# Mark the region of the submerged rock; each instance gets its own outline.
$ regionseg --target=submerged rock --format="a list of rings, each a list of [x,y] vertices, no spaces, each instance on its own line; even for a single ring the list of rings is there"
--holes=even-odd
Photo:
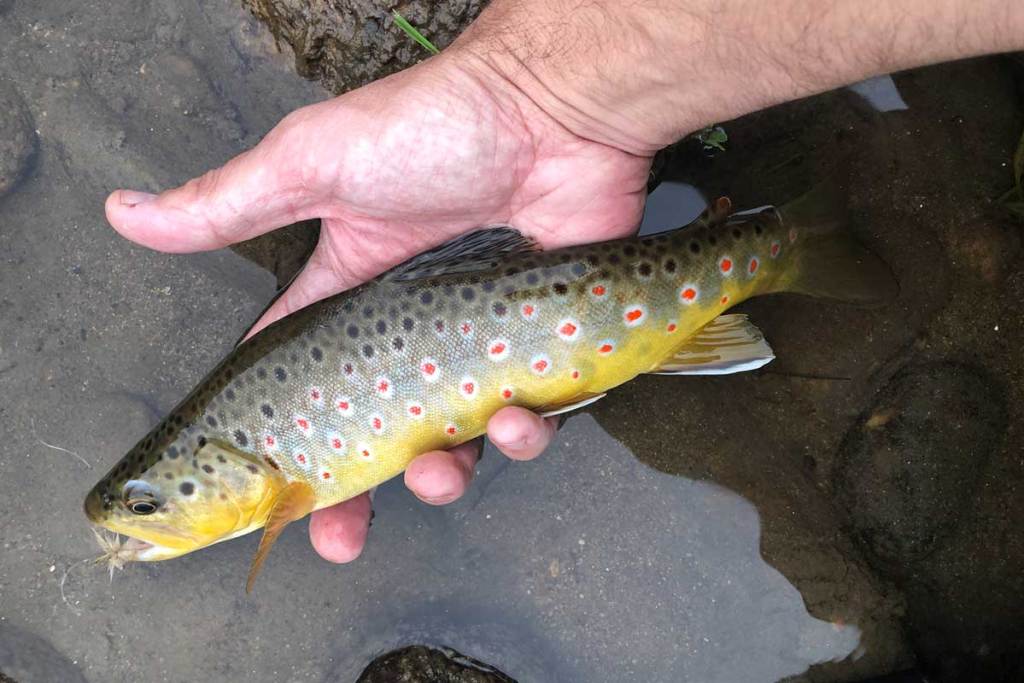
[[[385,653],[374,659],[358,678],[357,683],[516,683],[513,679],[494,668],[447,648],[438,649],[422,645],[414,645]]]
[[[411,66],[430,54],[394,24],[390,9],[397,6],[402,15],[439,49],[449,45],[479,13],[486,3],[482,0],[440,1],[413,0],[401,3],[384,3],[355,0],[339,3],[328,0],[243,0],[243,5],[268,26],[277,40],[284,40],[294,51],[297,71],[305,77],[319,80],[335,93],[347,91]]]
[[[956,525],[961,512],[969,502],[989,458],[1001,442],[1007,423],[1007,409],[1003,392],[983,371],[964,364],[937,362],[910,367],[898,373],[880,393],[874,405],[847,434],[842,444],[834,485],[849,530],[865,547],[871,560],[883,570],[906,572],[908,565],[927,557]]]
[[[86,679],[75,665],[54,648],[51,644],[38,636],[9,624],[0,623],[0,683],[15,681],[22,683],[44,682],[79,683],[86,683]]]
[[[4,195],[24,177],[36,147],[36,138],[31,117],[20,95],[4,81],[0,79],[0,198]]]

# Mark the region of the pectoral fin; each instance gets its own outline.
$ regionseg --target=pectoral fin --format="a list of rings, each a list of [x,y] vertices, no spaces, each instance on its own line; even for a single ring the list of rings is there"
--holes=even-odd
[[[713,375],[728,374],[757,369],[774,359],[773,352],[760,331],[741,313],[720,316],[707,325],[675,353],[650,372],[654,374],[693,375]]]
[[[284,529],[289,523],[304,517],[314,510],[316,499],[312,487],[302,482],[291,482],[280,491],[269,514],[259,546],[252,561],[246,584],[246,592],[250,594],[256,578],[271,548]]]

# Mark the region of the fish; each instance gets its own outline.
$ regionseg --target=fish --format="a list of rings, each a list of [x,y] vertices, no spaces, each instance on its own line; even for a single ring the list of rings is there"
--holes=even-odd
[[[733,213],[730,201],[721,198],[688,226],[663,233],[545,251],[511,226],[481,228],[419,255],[364,284],[296,311],[238,345],[98,482],[85,498],[85,515],[96,526],[128,538],[107,546],[114,561],[160,561],[264,529],[246,584],[248,591],[282,529],[313,511],[349,499],[401,473],[416,455],[435,449],[446,449],[484,434],[489,417],[504,406],[522,406],[546,416],[570,411],[602,398],[610,390],[643,373],[679,375],[725,374],[758,369],[775,358],[770,345],[745,315],[726,312],[751,297],[786,292],[863,303],[883,302],[894,297],[899,287],[885,262],[849,236],[842,190],[829,183],[786,205]]]

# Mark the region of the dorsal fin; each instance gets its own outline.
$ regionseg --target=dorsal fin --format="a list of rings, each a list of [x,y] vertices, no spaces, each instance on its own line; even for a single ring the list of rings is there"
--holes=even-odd
[[[314,510],[316,500],[315,493],[310,485],[303,482],[294,481],[284,487],[278,495],[268,516],[257,551],[252,561],[246,585],[246,592],[250,594],[256,578],[272,546],[288,524],[304,517]]]
[[[431,250],[420,254],[397,266],[383,275],[382,279],[397,281],[410,281],[438,275],[479,271],[497,267],[506,255],[540,250],[536,242],[510,226],[502,225],[481,228],[452,239]]]

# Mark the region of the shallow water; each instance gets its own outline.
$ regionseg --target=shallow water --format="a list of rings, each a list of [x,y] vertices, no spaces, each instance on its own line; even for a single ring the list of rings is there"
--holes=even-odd
[[[744,308],[772,340],[778,360],[759,374],[720,378],[642,377],[567,422],[546,458],[515,465],[489,449],[467,497],[445,508],[424,507],[394,481],[380,488],[371,540],[359,561],[339,568],[316,559],[300,524],[284,533],[252,597],[244,595],[244,578],[257,538],[242,538],[172,562],[133,566],[113,579],[81,561],[98,552],[79,507],[84,493],[229,347],[274,291],[275,277],[231,252],[169,257],[132,247],[105,226],[101,200],[116,185],[152,189],[177,183],[252,145],[284,112],[327,94],[296,77],[265,31],[236,8],[154,0],[67,6],[51,1],[0,5],[0,102],[24,101],[35,145],[22,181],[0,200],[0,461],[0,639],[27,632],[45,640],[88,680],[352,680],[377,653],[411,643],[445,645],[497,667],[519,681],[851,681],[916,666],[963,679],[1008,677],[1020,659],[1024,509],[1021,503],[1021,295],[1020,228],[990,201],[1011,183],[1006,164],[1024,123],[1013,74],[1003,62],[983,61],[900,75],[894,81],[909,109],[880,113],[850,92],[834,93],[727,124],[728,151],[707,154],[691,143],[674,150],[646,218],[650,230],[686,222],[698,208],[693,193],[675,194],[672,183],[689,183],[710,197],[728,191],[740,207],[785,201],[810,186],[815,171],[849,157],[854,225],[860,236],[891,263],[904,288],[897,302],[873,311],[782,296],[751,302]],[[928,444],[894,462],[881,456],[903,451],[854,447],[848,434],[895,427],[894,441]],[[882,406],[874,398],[898,371],[927,364],[919,393],[894,391]],[[976,453],[956,440],[964,424],[989,430],[971,441],[996,444]],[[981,404],[1005,403],[1008,419],[981,421]],[[907,431],[919,422],[944,437],[935,444]],[[18,681],[32,681],[32,663],[19,662]],[[955,413],[948,392],[964,388]],[[14,667],[0,646],[0,672]]]

